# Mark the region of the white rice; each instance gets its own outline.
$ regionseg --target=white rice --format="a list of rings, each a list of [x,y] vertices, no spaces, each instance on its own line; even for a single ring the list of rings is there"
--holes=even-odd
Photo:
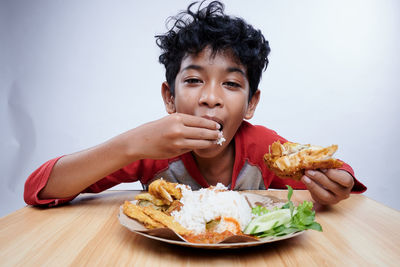
[[[221,147],[222,145],[222,143],[226,141],[226,140],[223,135],[223,134],[222,130],[219,134],[219,137],[217,141],[216,140],[216,144],[220,145]]]
[[[251,210],[244,196],[235,191],[220,191],[228,189],[219,182],[215,187],[193,191],[185,186],[184,185],[180,186],[182,193],[182,197],[180,201],[183,205],[180,211],[175,211],[171,214],[177,222],[187,229],[192,231],[196,234],[204,233],[206,229],[206,223],[219,217],[221,218],[228,217],[236,219],[240,225],[242,232],[252,218]],[[225,229],[220,229],[216,231],[222,231]]]

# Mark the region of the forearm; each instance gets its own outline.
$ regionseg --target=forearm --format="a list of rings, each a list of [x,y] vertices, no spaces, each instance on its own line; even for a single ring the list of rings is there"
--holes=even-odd
[[[53,168],[46,185],[39,194],[39,198],[43,199],[48,198],[62,198],[74,196],[101,179],[134,161],[146,158],[151,159],[161,159],[170,158],[185,153],[194,149],[203,149],[215,146],[215,141],[219,135],[218,129],[219,125],[214,121],[184,114],[174,114],[153,122],[147,123],[124,133],[102,144],[87,150],[63,157],[57,161]]]
[[[125,141],[127,135],[123,134],[92,148],[86,150],[62,157],[54,166],[46,185],[39,194],[39,198],[43,199],[50,198],[63,198],[73,196],[79,193],[102,178],[134,161],[139,159],[131,148],[128,154],[128,148]]]

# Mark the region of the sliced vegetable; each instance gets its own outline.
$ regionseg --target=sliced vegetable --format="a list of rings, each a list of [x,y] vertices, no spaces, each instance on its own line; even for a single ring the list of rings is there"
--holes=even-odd
[[[286,209],[279,209],[281,210],[277,210],[269,212],[263,215],[257,217],[252,220],[246,228],[244,232],[246,234],[252,234],[252,235],[263,232],[267,231],[275,227],[281,226],[282,224],[286,224],[290,222],[291,219],[290,210]]]
[[[312,210],[313,206],[313,203],[309,201],[305,201],[296,207],[294,205],[291,199],[293,193],[293,189],[287,185],[288,189],[288,201],[281,209],[275,210],[269,210],[264,207],[257,206],[252,209],[253,214],[257,216],[247,225],[244,231],[245,234],[253,235],[258,237],[275,236],[280,236],[304,230],[311,229],[319,231],[323,231],[321,225],[315,221],[315,211]]]

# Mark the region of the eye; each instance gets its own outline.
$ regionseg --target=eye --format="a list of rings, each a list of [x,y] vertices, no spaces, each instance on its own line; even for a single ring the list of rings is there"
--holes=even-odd
[[[202,81],[198,79],[194,78],[190,78],[183,81],[186,83],[191,84],[201,83]]]
[[[229,82],[231,81],[223,83],[229,87],[235,87],[236,88],[241,87],[241,85],[235,82]]]

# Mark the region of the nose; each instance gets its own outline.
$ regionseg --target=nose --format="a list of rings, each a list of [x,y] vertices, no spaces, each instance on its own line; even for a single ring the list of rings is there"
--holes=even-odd
[[[211,83],[211,84],[203,86],[199,100],[199,105],[204,105],[210,108],[218,107],[222,107],[223,105],[223,100],[221,96],[222,92],[220,86],[219,86],[215,83]]]

